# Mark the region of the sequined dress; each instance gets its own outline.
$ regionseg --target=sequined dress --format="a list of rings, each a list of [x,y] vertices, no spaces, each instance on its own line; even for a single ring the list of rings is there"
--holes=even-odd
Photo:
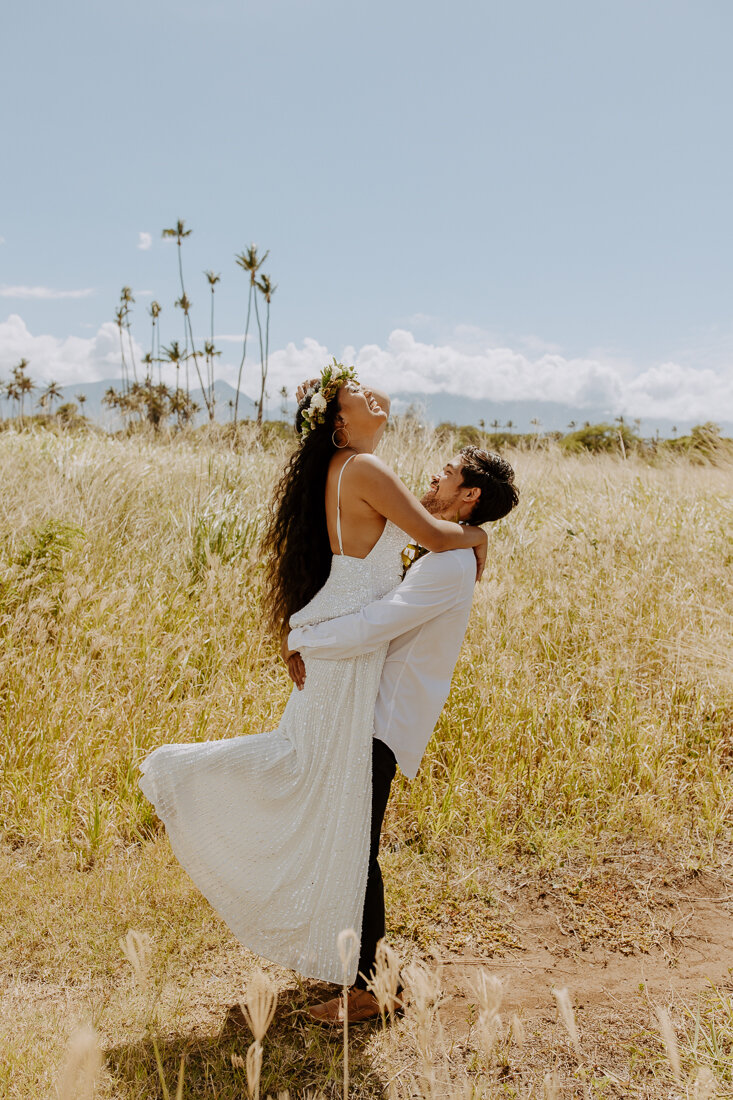
[[[371,748],[374,707],[387,645],[371,653],[341,661],[306,659],[305,690],[293,689],[278,728],[270,732],[202,743],[162,745],[143,762],[140,786],[166,827],[171,846],[181,865],[245,947],[268,959],[316,979],[341,983],[344,977],[336,943],[339,932],[353,927],[360,939],[368,860],[371,805]],[[409,537],[390,522],[366,559],[334,554],[329,579],[309,604],[291,618],[291,627],[315,623],[355,611],[394,588],[401,578],[401,552]],[[356,978],[356,957],[346,978],[350,984]]]

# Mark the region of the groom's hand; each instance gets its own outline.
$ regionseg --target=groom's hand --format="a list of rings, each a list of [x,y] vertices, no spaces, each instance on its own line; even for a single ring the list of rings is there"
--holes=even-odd
[[[303,689],[305,682],[305,666],[301,654],[297,651],[290,651],[287,644],[287,633],[284,633],[281,642],[281,654],[286,664],[289,676],[299,690]]]
[[[305,682],[305,666],[302,658],[300,652],[295,652],[290,655],[287,660],[287,667],[290,678],[299,690],[303,689]]]
[[[306,380],[300,384],[296,392],[296,400],[298,404],[302,401],[309,388],[313,387],[320,381],[319,377],[314,379]]]

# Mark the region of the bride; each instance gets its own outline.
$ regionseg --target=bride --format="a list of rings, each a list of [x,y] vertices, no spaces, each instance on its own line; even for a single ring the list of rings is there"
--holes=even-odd
[[[162,745],[143,762],[140,786],[166,827],[171,846],[181,865],[245,947],[306,977],[337,983],[356,980],[357,954],[344,975],[336,941],[340,931],[352,928],[360,939],[369,850],[373,713],[386,647],[346,660],[307,660],[305,687],[293,690],[276,730],[203,743]],[[354,371],[335,362],[307,387],[295,417],[300,442],[277,486],[271,522],[263,543],[267,552],[266,602],[273,627],[282,638],[290,627],[311,624],[354,611],[396,587],[402,576],[402,551],[411,538],[434,552],[469,546],[475,550],[479,575],[487,554],[485,531],[432,517],[374,452],[387,422],[389,398],[358,383]]]

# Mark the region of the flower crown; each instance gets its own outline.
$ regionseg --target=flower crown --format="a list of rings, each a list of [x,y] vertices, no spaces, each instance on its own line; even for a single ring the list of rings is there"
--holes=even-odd
[[[328,403],[336,394],[341,386],[348,382],[356,379],[356,372],[354,367],[346,367],[342,364],[337,362],[334,356],[333,363],[328,365],[321,373],[319,389],[313,392],[307,405],[301,412],[301,422],[300,433],[304,440],[311,431],[324,422]]]

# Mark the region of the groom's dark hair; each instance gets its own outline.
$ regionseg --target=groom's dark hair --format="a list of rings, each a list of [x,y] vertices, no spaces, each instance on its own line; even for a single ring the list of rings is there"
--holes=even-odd
[[[460,451],[461,460],[462,485],[468,488],[478,487],[482,491],[469,517],[470,523],[477,525],[497,520],[508,514],[517,505],[519,498],[519,491],[514,482],[514,470],[508,462],[496,453],[485,451],[473,445],[468,445]]]

